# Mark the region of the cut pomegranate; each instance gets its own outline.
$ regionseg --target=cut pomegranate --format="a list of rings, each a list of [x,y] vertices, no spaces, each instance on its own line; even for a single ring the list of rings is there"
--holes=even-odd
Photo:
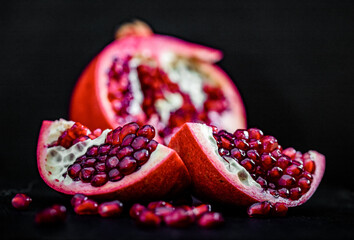
[[[168,143],[172,134],[185,122],[202,122],[215,125],[230,130],[235,127],[244,128],[246,124],[244,107],[239,93],[235,86],[228,76],[218,67],[214,63],[222,58],[222,53],[217,50],[183,41],[172,37],[153,34],[146,24],[126,24],[119,30],[118,39],[106,47],[90,64],[79,79],[72,96],[70,111],[70,119],[81,122],[91,128],[114,128],[125,123],[133,121],[143,124],[151,124],[156,127],[159,140]],[[149,127],[142,131],[143,136],[153,135]]]
[[[23,210],[27,209],[32,201],[32,200],[28,195],[21,193],[19,193],[15,195],[13,199],[12,197],[12,206],[17,209],[22,210]]]
[[[249,206],[251,203],[268,201],[273,204],[279,202],[288,207],[300,205],[307,201],[315,191],[321,181],[325,167],[325,157],[316,151],[310,151],[304,154],[288,149],[283,150],[276,139],[272,136],[265,136],[259,129],[237,130],[233,135],[224,130],[219,131],[204,124],[194,123],[187,123],[172,137],[169,147],[175,149],[186,165],[191,175],[195,192],[199,197],[225,203]]]
[[[45,225],[61,223],[65,221],[66,217],[66,210],[65,206],[55,204],[55,205],[52,206],[41,211],[36,214],[35,218],[35,222],[40,225]]]
[[[85,127],[78,123],[62,120],[56,121],[44,121],[40,133],[37,150],[37,159],[39,171],[42,178],[50,187],[60,192],[72,195],[79,193],[89,196],[114,197],[124,200],[143,199],[158,199],[164,197],[168,194],[172,195],[179,192],[190,183],[190,177],[186,168],[176,152],[154,141],[154,129],[151,125],[140,126],[135,123],[130,123],[112,130],[101,131],[99,136],[94,135]],[[76,194],[76,198],[72,200],[75,207],[86,199],[82,196]],[[81,132],[84,127],[88,138],[82,141],[76,141],[77,137],[83,139]],[[58,139],[66,143],[65,146],[60,145]],[[77,130],[77,126],[81,126],[80,131]]]

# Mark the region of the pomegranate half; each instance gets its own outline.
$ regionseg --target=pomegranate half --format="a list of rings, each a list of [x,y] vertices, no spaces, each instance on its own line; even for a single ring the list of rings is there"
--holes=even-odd
[[[88,66],[79,79],[72,95],[70,110],[70,119],[80,122],[92,129],[97,128],[114,128],[125,123],[134,121],[140,124],[150,124],[156,127],[159,141],[167,144],[171,136],[184,122],[201,122],[221,127],[230,131],[233,127],[242,128],[246,126],[245,110],[239,93],[232,81],[223,70],[214,64],[222,58],[222,53],[217,50],[184,41],[173,37],[154,34],[146,24],[139,22],[133,24],[123,25],[118,31],[116,40],[104,48]]]
[[[152,140],[155,134],[153,127],[149,125],[141,126],[135,123],[130,123],[112,130],[108,129],[102,131],[98,129],[92,132],[80,123],[61,119],[56,121],[43,121],[38,141],[37,152],[37,162],[39,173],[48,186],[61,193],[72,195],[79,193],[89,196],[108,198],[118,198],[124,201],[147,199],[157,199],[176,194],[190,184],[190,177],[184,164],[175,151]]]
[[[261,130],[253,128],[246,130],[236,130],[233,134],[223,130],[218,131],[216,127],[211,127],[204,124],[194,123],[185,123],[171,139],[169,146],[177,152],[184,162],[191,176],[193,188],[197,196],[223,203],[247,206],[256,202],[282,203],[289,207],[300,205],[307,201],[315,191],[321,181],[325,168],[325,156],[315,151],[310,151],[303,154],[292,148],[282,149],[277,140],[271,136],[264,136]]]

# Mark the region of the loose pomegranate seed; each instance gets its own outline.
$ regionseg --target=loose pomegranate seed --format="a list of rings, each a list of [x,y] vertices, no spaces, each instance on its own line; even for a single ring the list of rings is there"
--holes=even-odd
[[[71,202],[71,204],[74,208],[77,205],[81,204],[84,201],[88,200],[88,197],[82,194],[76,194],[72,197]]]
[[[101,216],[102,217],[113,217],[118,216],[122,213],[123,209],[123,205],[120,201],[116,200],[115,201],[107,202],[100,204],[98,208],[98,212]]]
[[[76,163],[72,165],[68,168],[68,174],[71,178],[75,179],[74,178],[80,177],[79,176],[81,169],[81,165],[77,163]]]
[[[142,136],[148,138],[150,140],[152,140],[155,136],[155,131],[154,127],[153,127],[150,125],[145,125],[139,129],[137,133],[137,136]]]
[[[286,216],[288,209],[288,208],[285,204],[281,203],[275,203],[272,209],[272,215],[275,216],[281,217]]]
[[[161,222],[161,221],[160,217],[156,215],[153,211],[147,210],[143,210],[138,216],[136,220],[137,224],[138,225],[144,227],[156,227],[160,226]]]
[[[134,218],[132,219],[137,219],[141,212],[147,209],[146,208],[146,207],[140,204],[137,203],[133,205],[130,209],[129,213],[130,217]]]
[[[194,221],[194,219],[190,214],[189,212],[181,208],[178,208],[170,214],[165,216],[164,220],[167,226],[172,227],[182,228],[190,226]]]
[[[204,214],[208,212],[211,212],[211,205],[207,204],[202,204],[192,209],[193,213],[198,220],[203,214]]]
[[[108,181],[108,177],[106,173],[105,172],[101,172],[93,176],[92,180],[91,181],[91,185],[95,187],[98,187],[103,185]]]
[[[37,224],[44,225],[55,224],[60,223],[65,221],[66,217],[66,210],[65,206],[59,205],[52,205],[54,206],[45,209],[37,213],[35,217],[35,221]]]
[[[23,210],[27,209],[32,201],[32,200],[28,195],[21,193],[17,193],[12,199],[12,206],[17,209],[22,210]]]
[[[254,128],[250,128],[249,130],[248,128],[249,137],[250,139],[254,139],[258,140],[262,138],[263,137],[263,133],[260,129]]]
[[[119,162],[119,170],[122,174],[126,175],[130,174],[135,171],[135,170],[137,166],[137,162],[133,157],[129,156],[125,157]]]
[[[213,228],[220,227],[224,222],[224,220],[221,214],[217,212],[207,212],[202,215],[198,221],[198,225],[205,228]]]
[[[171,204],[164,201],[156,201],[154,202],[150,202],[147,207],[150,210],[154,210],[159,207],[168,207],[173,208],[173,206]]]
[[[94,201],[90,199],[88,199],[83,201],[79,204],[77,204],[74,208],[75,213],[79,215],[94,215],[98,213],[98,206],[97,202]]]
[[[109,180],[113,182],[121,180],[124,176],[122,173],[120,173],[118,169],[114,169],[110,170],[108,174]]]
[[[267,201],[263,202],[259,202],[252,205],[248,208],[247,212],[250,217],[265,217],[269,215],[271,208],[271,204]]]
[[[166,216],[172,213],[175,209],[174,207],[158,207],[154,209],[154,213],[162,219]]]

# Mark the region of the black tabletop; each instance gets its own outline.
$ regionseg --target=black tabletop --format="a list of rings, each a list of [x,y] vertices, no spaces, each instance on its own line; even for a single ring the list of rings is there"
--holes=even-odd
[[[1,131],[0,218],[0,238],[62,239],[67,238],[112,238],[116,239],[173,238],[225,239],[266,238],[318,238],[333,239],[354,238],[354,205],[352,145],[354,114],[354,80],[354,1],[154,1],[90,1],[43,1],[23,1],[3,1],[0,6],[0,82]],[[42,120],[68,118],[68,108],[73,87],[85,66],[109,43],[114,40],[114,32],[121,23],[137,18],[146,21],[158,33],[175,36],[223,50],[224,59],[218,64],[231,76],[240,91],[247,110],[248,126],[261,128],[266,133],[276,136],[283,147],[292,146],[302,151],[314,149],[326,155],[326,170],[323,180],[314,196],[305,205],[289,210],[288,217],[276,219],[249,219],[243,209],[215,206],[225,214],[225,226],[216,230],[204,230],[196,226],[180,230],[164,227],[153,230],[138,229],[126,214],[116,219],[102,219],[97,216],[76,216],[69,206],[68,198],[47,187],[39,176],[36,164],[36,147],[39,130]],[[68,207],[68,220],[62,225],[46,228],[36,226],[33,221],[35,213],[53,203],[62,203]],[[18,192],[27,192],[34,200],[29,210],[21,212],[15,210],[10,206],[11,197]]]

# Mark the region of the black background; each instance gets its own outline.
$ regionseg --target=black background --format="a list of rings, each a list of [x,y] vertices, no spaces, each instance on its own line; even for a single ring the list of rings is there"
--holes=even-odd
[[[35,238],[97,237],[103,234],[112,238],[125,237],[150,238],[163,237],[180,238],[188,236],[193,238],[246,237],[268,236],[313,237],[323,233],[323,237],[353,237],[353,204],[354,200],[353,183],[353,149],[354,97],[354,1],[348,1],[120,1],[8,1],[0,4],[0,100],[1,113],[0,122],[1,167],[0,182],[2,202],[1,212],[7,224],[2,232],[5,236]],[[35,227],[32,222],[35,211],[57,201],[67,200],[50,189],[41,180],[37,171],[35,153],[37,137],[42,120],[49,119],[67,118],[71,92],[79,75],[92,58],[105,46],[113,40],[114,32],[118,25],[135,18],[139,18],[149,23],[156,32],[174,36],[220,49],[224,52],[224,58],[219,64],[234,80],[243,97],[247,112],[248,126],[259,127],[266,133],[276,136],[283,147],[292,146],[302,151],[315,149],[327,156],[327,166],[324,178],[318,191],[306,205],[291,210],[287,219],[254,220],[235,213],[227,215],[227,223],[224,229],[216,231],[203,231],[196,228],[185,230],[172,230],[165,228],[150,232],[139,230],[127,219],[101,221],[97,217],[81,218],[70,214],[67,225],[48,230]],[[19,213],[10,208],[9,200],[13,192],[26,190],[38,199],[30,211]],[[24,231],[15,230],[20,223],[26,227]]]

